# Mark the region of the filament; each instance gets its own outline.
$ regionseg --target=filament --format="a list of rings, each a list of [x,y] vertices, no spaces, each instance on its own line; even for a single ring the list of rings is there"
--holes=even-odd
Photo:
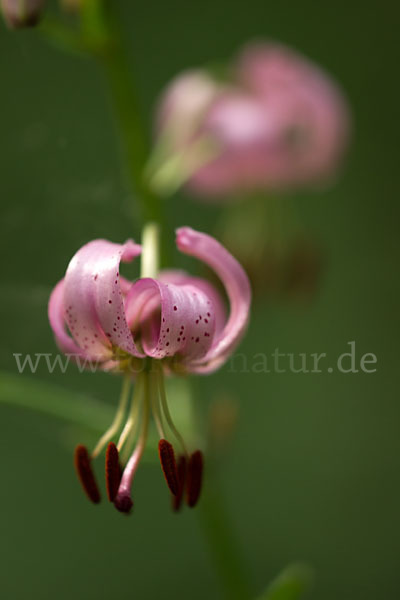
[[[127,374],[123,379],[123,384],[117,410],[112,423],[103,435],[102,435],[92,453],[92,458],[96,458],[100,453],[105,446],[117,432],[120,429],[127,405],[129,395],[130,385],[130,378]]]
[[[168,407],[165,388],[164,381],[164,376],[161,365],[157,365],[158,372],[157,375],[161,402],[161,406],[166,420],[170,429],[182,447],[184,453],[187,457],[188,455],[187,449],[183,438],[177,429],[173,421]]]
[[[117,446],[118,452],[120,452],[125,443],[128,438],[132,439],[135,435],[137,430],[138,418],[139,411],[140,407],[140,398],[142,394],[143,380],[143,374],[139,373],[137,377],[136,385],[134,387],[133,396],[132,398],[130,412],[128,418],[119,438]]]
[[[161,410],[160,405],[160,400],[158,382],[158,373],[153,371],[149,371],[149,392],[151,400],[152,410],[153,415],[157,430],[160,438],[165,438],[164,427],[163,427]]]

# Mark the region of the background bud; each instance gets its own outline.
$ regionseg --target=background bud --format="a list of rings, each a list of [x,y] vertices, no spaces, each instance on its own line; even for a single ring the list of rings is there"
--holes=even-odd
[[[0,0],[0,4],[3,15],[6,22],[9,27],[14,29],[17,28],[28,27],[36,25],[41,15],[46,0]]]

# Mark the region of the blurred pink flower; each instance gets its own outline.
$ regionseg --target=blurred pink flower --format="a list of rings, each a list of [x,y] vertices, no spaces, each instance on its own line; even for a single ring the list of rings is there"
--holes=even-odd
[[[15,29],[15,28],[30,27],[36,25],[41,17],[42,11],[46,2],[45,0],[0,0],[0,7],[4,17],[4,19],[9,27]]]
[[[349,119],[346,101],[337,86],[315,65],[291,49],[275,43],[261,43],[245,46],[234,64],[234,78],[232,83],[211,85],[209,75],[197,71],[197,81],[189,80],[186,75],[176,78],[163,96],[159,108],[159,133],[169,136],[170,152],[181,152],[188,162],[196,140],[203,138],[213,141],[218,153],[193,170],[187,182],[188,186],[200,196],[223,196],[262,189],[284,189],[324,181],[335,173],[348,141]],[[206,80],[212,92],[207,97],[207,102],[200,102],[205,95],[197,93],[199,79]],[[179,117],[184,114],[185,131],[190,131],[190,135],[173,136],[179,124]],[[197,97],[202,111],[193,109]]]

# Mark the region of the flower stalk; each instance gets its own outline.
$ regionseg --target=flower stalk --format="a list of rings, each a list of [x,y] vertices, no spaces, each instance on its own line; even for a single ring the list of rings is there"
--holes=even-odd
[[[108,87],[126,164],[128,177],[136,201],[140,206],[140,217],[145,222],[151,222],[144,230],[143,235],[141,278],[157,279],[159,268],[159,230],[166,224],[161,198],[151,190],[145,179],[145,169],[150,153],[150,147],[142,118],[131,69],[121,42],[120,28],[110,2],[105,15],[105,3],[100,0],[88,0],[82,4],[81,25],[83,42],[102,67]],[[189,455],[184,441],[174,425],[167,405],[163,380],[164,374],[157,361],[150,357],[146,361],[145,369],[138,374],[126,424],[122,429],[117,446],[110,442],[108,451],[111,467],[117,451],[122,450],[122,458],[126,465],[114,503],[123,512],[129,512],[132,504],[130,490],[133,478],[144,450],[147,437],[151,410],[158,425],[160,436],[164,432],[162,418],[166,421],[171,431],[179,440],[184,454],[180,457],[179,464],[183,464],[181,458]],[[201,359],[201,354],[195,344],[200,339],[193,334],[193,366],[200,372],[214,370],[224,362],[245,329],[250,298],[247,280],[232,258],[216,246],[206,250],[207,261],[228,284],[227,289],[232,304],[230,317],[221,336],[221,341],[209,355],[209,363],[202,365],[200,360],[196,361],[196,351]],[[215,549],[214,556],[224,556],[223,563],[219,563],[229,598],[248,598],[245,584],[240,581],[241,571],[230,547],[229,528],[223,520],[219,521],[223,513],[223,506],[213,507],[214,497],[212,493],[204,505],[203,518],[206,530],[215,532],[209,538]],[[128,374],[123,385],[119,408],[110,427],[97,444],[93,454],[99,454],[107,442],[120,429],[127,407],[130,385]],[[178,246],[184,253],[200,258],[204,255],[203,239],[187,228],[181,230],[178,237]],[[201,453],[197,451],[189,457],[188,463],[194,483],[189,494],[191,507],[197,501],[196,494],[202,467]],[[121,251],[127,261],[137,253],[135,246],[129,243]],[[61,339],[67,343],[61,328],[58,312],[54,311],[52,317]],[[62,293],[61,285],[53,297],[55,305]],[[202,303],[207,297],[202,290],[196,292]],[[211,314],[205,311],[202,319],[208,324]],[[103,362],[106,368],[112,368],[106,355]],[[109,336],[114,349],[114,335],[112,327]],[[102,339],[103,351],[107,351],[107,340]],[[185,341],[181,329],[177,334],[179,340]],[[110,361],[117,361],[118,357],[112,354]],[[81,458],[78,467],[86,466]],[[131,446],[135,446],[133,452],[129,457]],[[165,261],[166,253],[163,248],[162,255]],[[150,292],[148,288],[142,290],[144,294]],[[95,341],[100,351],[100,341]],[[109,319],[105,314],[104,323]],[[158,368],[153,370],[154,363]],[[210,336],[207,329],[205,335]]]

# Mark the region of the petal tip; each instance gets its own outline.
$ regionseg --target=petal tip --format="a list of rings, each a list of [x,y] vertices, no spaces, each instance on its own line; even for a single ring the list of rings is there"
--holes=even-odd
[[[135,243],[132,239],[128,239],[123,246],[122,259],[125,261],[129,261],[136,257],[136,256],[140,255],[142,250],[141,245]]]

